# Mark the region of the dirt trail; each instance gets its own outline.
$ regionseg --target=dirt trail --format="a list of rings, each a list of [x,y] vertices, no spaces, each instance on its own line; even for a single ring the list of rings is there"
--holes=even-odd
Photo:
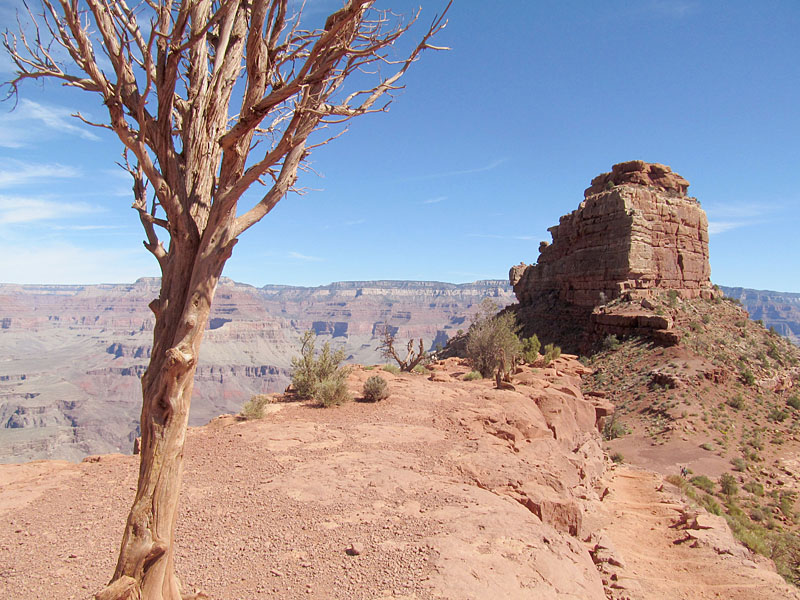
[[[609,492],[602,504],[601,512],[593,517],[605,520],[602,532],[611,542],[623,567],[608,566],[617,576],[616,582],[609,577],[608,582],[612,587],[613,597],[635,600],[689,599],[693,600],[714,599],[749,600],[756,598],[800,598],[800,594],[773,571],[768,570],[766,559],[749,555],[737,543],[730,548],[741,557],[719,552],[710,545],[691,546],[691,542],[674,543],[685,537],[685,532],[673,527],[686,506],[681,498],[670,490],[667,483],[661,491],[662,477],[655,473],[624,466],[609,474]],[[718,546],[733,542],[727,537]],[[728,531],[722,530],[719,535],[724,536]]]

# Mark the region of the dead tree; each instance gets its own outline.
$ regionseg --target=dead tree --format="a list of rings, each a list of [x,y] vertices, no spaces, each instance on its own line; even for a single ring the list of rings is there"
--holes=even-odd
[[[401,370],[405,372],[410,372],[427,357],[424,347],[423,339],[419,338],[419,345],[418,350],[414,350],[414,339],[409,339],[407,346],[407,353],[405,358],[401,359],[394,348],[395,340],[394,336],[390,331],[388,327],[384,327],[384,331],[382,344],[379,348],[384,358],[396,360]]]
[[[348,0],[317,29],[305,25],[289,0],[120,0],[32,0],[42,11],[29,12],[18,32],[5,31],[2,42],[16,66],[16,75],[8,84],[11,97],[26,80],[49,79],[98,96],[108,114],[101,122],[83,122],[114,131],[124,146],[123,165],[133,178],[133,204],[144,230],[146,245],[161,269],[161,294],[149,304],[155,316],[152,358],[142,379],[141,458],[137,492],[127,520],[116,569],[108,587],[96,596],[101,599],[178,600],[182,595],[173,566],[175,524],[183,463],[182,458],[194,378],[201,343],[219,278],[239,236],[268,214],[294,185],[312,149],[330,141],[336,134],[311,139],[313,132],[364,114],[385,111],[402,75],[430,44],[431,38],[445,26],[444,13],[436,18],[407,55],[393,61],[388,49],[414,24],[418,14],[403,22],[390,12],[374,10],[374,0]],[[255,183],[265,186],[265,194],[252,208],[238,212],[239,199]]]
[[[512,358],[510,367],[506,369],[506,353],[504,349],[500,347],[497,357],[497,368],[495,376],[496,384],[496,388],[499,389],[516,390],[512,384],[512,371],[516,360]]]

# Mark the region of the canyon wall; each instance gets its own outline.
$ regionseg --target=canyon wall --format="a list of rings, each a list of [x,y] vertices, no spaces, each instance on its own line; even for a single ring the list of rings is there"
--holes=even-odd
[[[0,285],[0,462],[16,462],[45,458],[79,459],[88,454],[131,451],[133,439],[137,436],[141,401],[140,380],[150,357],[154,319],[147,305],[159,292],[158,279],[142,279],[132,284],[81,286]],[[513,298],[505,281],[489,281],[458,285],[438,282],[344,282],[313,288],[274,285],[258,288],[223,279],[218,288],[198,364],[190,421],[191,425],[202,425],[221,413],[236,412],[252,394],[282,391],[288,383],[291,358],[299,352],[299,335],[312,328],[321,339],[345,350],[349,362],[372,363],[385,362],[377,351],[384,325],[388,325],[400,340],[423,337],[429,350],[444,344],[459,329],[468,329],[470,317],[485,296],[505,307]]]

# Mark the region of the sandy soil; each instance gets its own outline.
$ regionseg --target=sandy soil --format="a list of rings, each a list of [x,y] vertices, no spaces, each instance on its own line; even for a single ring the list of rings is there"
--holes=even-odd
[[[262,421],[241,422],[228,415],[189,432],[185,452],[186,465],[177,537],[176,568],[187,589],[201,589],[215,600],[262,598],[300,599],[567,598],[578,600],[613,598],[798,598],[778,576],[752,561],[718,555],[713,549],[671,543],[681,534],[670,528],[679,502],[656,491],[661,478],[648,472],[620,468],[611,475],[604,501],[595,500],[588,528],[612,538],[626,568],[615,571],[616,581],[593,566],[589,544],[541,522],[523,503],[480,486],[462,465],[479,463],[480,452],[499,468],[512,473],[526,446],[539,449],[531,440],[498,435],[497,425],[511,420],[511,408],[527,399],[523,394],[493,390],[490,382],[459,382],[463,371],[442,374],[436,383],[420,375],[387,376],[391,398],[376,404],[354,402],[328,411],[299,403],[277,404]],[[3,600],[90,599],[112,575],[123,524],[134,492],[138,457],[107,455],[83,463],[45,462],[0,466],[0,596]],[[373,372],[357,372],[357,384]]]

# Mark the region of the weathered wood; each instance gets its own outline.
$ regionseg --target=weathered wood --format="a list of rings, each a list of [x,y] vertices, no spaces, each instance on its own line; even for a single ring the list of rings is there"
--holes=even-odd
[[[217,283],[239,235],[263,218],[295,186],[298,171],[314,147],[331,140],[310,144],[307,139],[318,128],[387,108],[375,107],[378,100],[397,89],[396,82],[429,45],[430,39],[445,26],[444,13],[435,19],[405,59],[390,61],[386,50],[415,23],[417,14],[405,24],[388,12],[373,10],[374,0],[350,0],[326,20],[324,28],[306,32],[291,15],[289,0],[148,0],[131,8],[125,0],[39,0],[41,13],[32,16],[37,35],[4,33],[3,43],[18,71],[9,84],[14,96],[24,80],[47,78],[99,95],[109,114],[106,123],[89,123],[115,131],[124,146],[124,165],[133,178],[133,205],[145,231],[145,246],[157,260],[162,273],[160,295],[149,304],[155,318],[151,361],[142,379],[141,458],[137,490],[124,532],[115,573],[109,585],[95,596],[101,600],[178,600],[183,597],[174,569],[174,534],[183,464],[183,451],[196,366]],[[268,182],[265,196],[237,217],[238,199],[255,182]],[[376,74],[394,67],[394,73],[377,77],[371,88],[345,90],[349,80],[362,79],[371,64]],[[55,61],[48,51],[53,42],[70,56],[69,67]],[[99,69],[96,55],[106,54],[112,68]]]

